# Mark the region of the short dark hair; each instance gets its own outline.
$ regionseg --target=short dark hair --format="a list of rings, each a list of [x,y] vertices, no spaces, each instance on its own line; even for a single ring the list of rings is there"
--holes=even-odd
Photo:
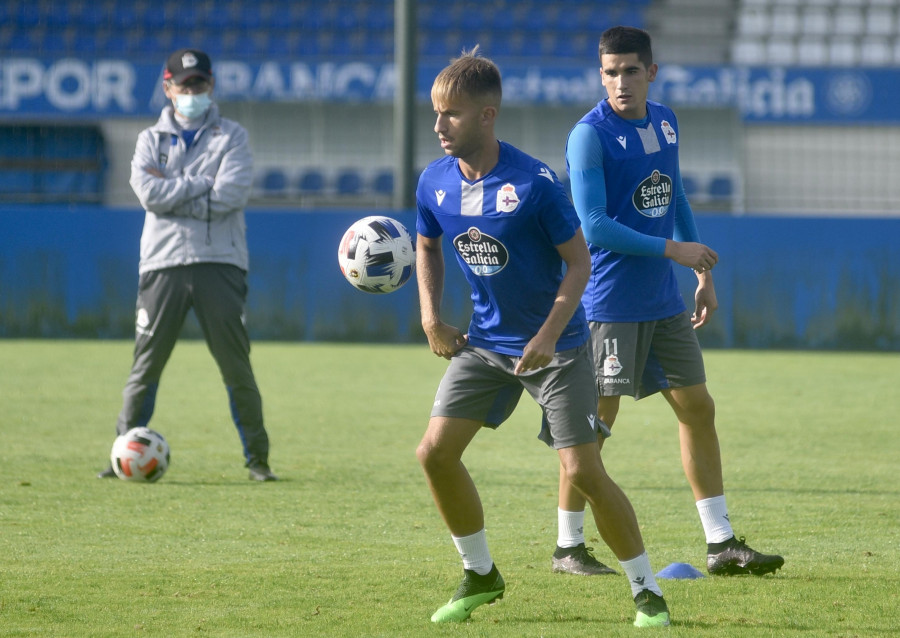
[[[640,61],[648,68],[653,64],[651,40],[649,33],[639,28],[627,26],[616,26],[608,29],[601,34],[599,45],[599,56],[602,61],[603,54],[621,54],[636,53]]]

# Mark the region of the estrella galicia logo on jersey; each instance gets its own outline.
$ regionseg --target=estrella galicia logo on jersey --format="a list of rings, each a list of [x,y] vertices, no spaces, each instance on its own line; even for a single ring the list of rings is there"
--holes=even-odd
[[[642,215],[653,218],[661,217],[665,215],[671,202],[673,191],[672,180],[669,176],[662,174],[655,169],[652,174],[640,183],[634,192],[632,200],[635,207]]]
[[[518,205],[520,201],[513,185],[508,182],[497,191],[496,211],[503,213],[509,213],[514,211]]]
[[[467,232],[454,237],[453,244],[458,253],[473,272],[479,276],[488,276],[496,274],[502,270],[508,262],[509,256],[507,249],[500,241],[490,235],[484,234],[476,227],[470,227]]]
[[[667,143],[671,145],[677,143],[677,136],[674,129],[671,125],[666,119],[661,122],[661,128],[664,135],[667,141]]]

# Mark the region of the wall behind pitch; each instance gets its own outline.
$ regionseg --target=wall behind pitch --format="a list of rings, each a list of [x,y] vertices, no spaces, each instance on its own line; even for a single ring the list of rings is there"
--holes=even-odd
[[[900,350],[900,252],[894,248],[900,236],[900,219],[795,218],[699,216],[697,221],[703,241],[719,251],[720,261],[714,272],[720,308],[711,324],[699,333],[704,346]],[[138,245],[143,219],[143,211],[94,207],[7,206],[0,211],[0,337],[48,337],[127,338],[132,336],[137,277]],[[391,296],[360,293],[345,282],[337,266],[336,249],[344,230],[365,212],[329,210],[303,213],[256,210],[246,213],[251,260],[248,326],[256,339],[382,341],[408,342],[424,339],[419,324],[416,283],[412,282]],[[446,320],[464,328],[471,308],[464,280],[454,263],[449,263],[443,306]],[[691,308],[696,279],[689,270],[677,268],[687,304]],[[414,230],[414,213],[403,211],[389,213]],[[193,319],[186,327],[188,337],[200,334]]]

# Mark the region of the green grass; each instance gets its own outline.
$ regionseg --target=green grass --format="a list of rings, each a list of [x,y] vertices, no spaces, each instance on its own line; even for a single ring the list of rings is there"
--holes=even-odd
[[[105,466],[131,353],[130,342],[0,341],[0,636],[91,637],[497,636],[634,636],[632,603],[623,577],[584,578],[550,574],[549,563],[556,532],[556,456],[536,439],[540,413],[527,396],[511,420],[498,431],[481,433],[465,457],[485,502],[489,543],[508,586],[505,599],[458,626],[433,626],[428,617],[451,596],[461,575],[461,564],[430,497],[414,455],[444,363],[422,346],[256,343],[253,354],[272,443],[272,467],[284,480],[267,485],[248,482],[217,370],[202,342],[180,342],[164,375],[153,425],[172,445],[172,465],[159,484],[141,485],[93,478]],[[775,576],[661,581],[674,618],[667,636],[888,636],[899,632],[900,438],[898,434],[900,356],[893,354],[712,351],[706,353],[711,392],[716,397],[728,500],[734,526],[757,549],[785,554],[787,566]],[[655,570],[677,561],[704,567],[702,530],[680,465],[675,424],[662,398],[623,403],[614,436],[604,449],[605,463],[635,505]],[[616,564],[592,526],[587,535],[600,560]]]

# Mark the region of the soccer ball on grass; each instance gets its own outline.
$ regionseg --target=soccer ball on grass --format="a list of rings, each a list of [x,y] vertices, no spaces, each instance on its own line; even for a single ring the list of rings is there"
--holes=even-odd
[[[170,448],[164,437],[159,433],[147,427],[137,427],[129,430],[124,434],[117,437],[112,447],[111,454],[111,462],[113,470],[120,479],[131,481],[148,482],[154,482],[161,478],[168,468],[170,457]]]
[[[402,223],[389,217],[381,216],[369,216],[355,222],[345,233],[339,245],[338,258],[341,270],[348,282],[358,289],[370,293],[390,293],[400,288],[410,279],[415,267],[415,246],[410,234]]]

